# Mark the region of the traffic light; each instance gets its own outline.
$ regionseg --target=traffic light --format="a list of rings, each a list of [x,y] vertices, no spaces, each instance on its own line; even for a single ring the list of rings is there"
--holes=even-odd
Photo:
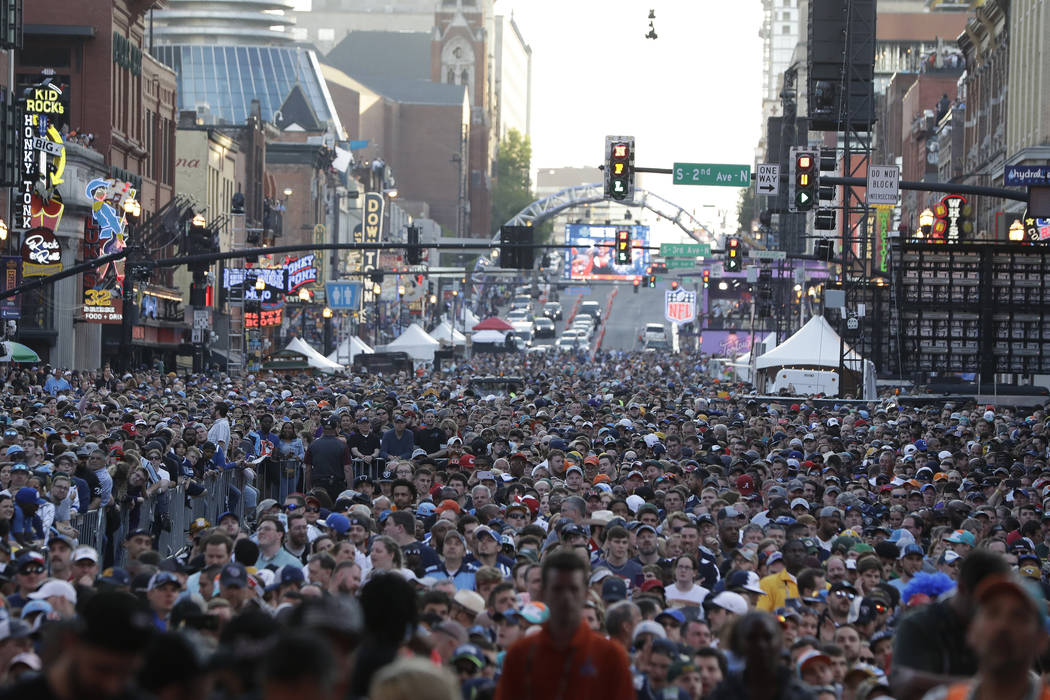
[[[832,202],[835,197],[835,186],[821,184],[820,179],[825,173],[832,175],[836,174],[838,165],[836,151],[830,148],[821,149],[818,166],[819,170],[818,174],[817,191],[818,207],[822,206],[826,202]],[[817,208],[814,220],[814,229],[819,230],[834,230],[836,226],[836,215],[833,209]]]
[[[422,248],[420,245],[420,229],[415,226],[408,226],[406,233],[406,238],[407,242],[406,251],[406,260],[408,264],[416,265],[422,263]]]
[[[606,136],[606,155],[604,176],[605,184],[605,196],[618,201],[632,199],[634,191],[634,138],[622,136]]]
[[[724,268],[725,272],[739,272],[742,268],[742,252],[739,239],[734,237],[726,239],[726,255],[724,263]]]
[[[640,280],[636,278],[633,282],[633,291],[636,295],[639,291],[640,285]]]
[[[819,173],[817,166],[818,155],[815,151],[803,148],[793,148],[790,163],[789,198],[788,203],[789,211],[796,212],[805,212],[810,210],[814,207],[817,196]]]
[[[649,275],[647,279],[647,286],[650,288],[656,288],[656,275]]]
[[[679,286],[679,281],[676,279],[671,281],[671,289],[673,290],[677,290]]]
[[[632,260],[630,230],[617,230],[616,235],[616,250],[615,261],[617,265],[630,265]]]
[[[193,217],[186,235],[185,250],[187,255],[205,255],[219,252],[218,234],[207,227],[207,222],[203,215],[198,214]],[[196,261],[188,264],[188,268],[192,271],[203,271],[210,268],[212,262]]]
[[[504,269],[532,269],[534,262],[534,249],[527,247],[533,243],[533,229],[529,226],[502,226],[500,230],[500,267]]]
[[[834,256],[834,249],[833,240],[826,238],[821,238],[816,241],[814,251],[815,257],[819,260],[830,262]]]
[[[708,288],[710,280],[710,272],[708,269],[704,269],[702,275],[702,279],[704,289]]]

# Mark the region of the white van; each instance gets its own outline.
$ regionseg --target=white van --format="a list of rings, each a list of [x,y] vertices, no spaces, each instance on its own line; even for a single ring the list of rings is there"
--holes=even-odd
[[[666,332],[663,324],[659,323],[650,323],[645,326],[642,337],[643,344],[648,344],[653,341],[657,341],[666,340]]]
[[[831,397],[839,396],[839,378],[837,372],[830,370],[812,370],[782,369],[777,372],[774,382],[768,389],[768,393],[776,394],[785,388],[790,396],[822,394]]]

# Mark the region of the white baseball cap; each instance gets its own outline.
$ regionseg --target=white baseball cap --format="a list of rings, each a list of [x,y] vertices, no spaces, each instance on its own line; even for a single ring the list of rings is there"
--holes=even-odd
[[[77,596],[75,588],[68,582],[55,579],[51,579],[46,582],[36,591],[27,596],[33,600],[45,600],[53,596],[59,596],[63,597],[71,603],[75,604],[77,601]]]
[[[748,609],[747,601],[740,594],[729,591],[723,591],[715,596],[712,601],[713,604],[737,615],[742,615],[747,613]]]

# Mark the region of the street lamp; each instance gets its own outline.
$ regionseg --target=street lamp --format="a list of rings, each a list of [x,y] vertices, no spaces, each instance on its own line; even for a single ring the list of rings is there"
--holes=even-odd
[[[294,189],[290,187],[287,187],[283,189],[283,194],[285,198],[292,196],[294,193]]]
[[[332,323],[333,311],[327,304],[322,311],[322,316],[324,320],[323,349],[323,354],[328,355],[331,351]]]
[[[0,242],[4,242],[7,240],[9,231],[7,223],[2,219],[0,219]]]
[[[373,347],[379,346],[378,345],[380,318],[380,303],[381,287],[379,283],[374,283],[372,288],[374,303],[374,326]]]
[[[198,227],[205,227],[207,224],[207,220],[201,213],[196,213],[191,222],[193,226]]]
[[[1023,242],[1025,237],[1025,231],[1024,226],[1020,220],[1015,220],[1010,226],[1008,230],[1008,239],[1012,242]]]
[[[919,214],[919,229],[917,238],[929,238],[930,236],[935,219],[933,212],[928,208]]]

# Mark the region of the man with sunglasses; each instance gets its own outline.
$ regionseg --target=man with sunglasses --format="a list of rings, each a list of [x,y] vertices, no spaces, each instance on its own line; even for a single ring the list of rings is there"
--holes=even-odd
[[[19,610],[31,601],[29,595],[37,590],[46,578],[46,561],[44,555],[39,552],[25,549],[16,559],[14,563],[16,590],[7,597],[7,606],[13,610]]]

